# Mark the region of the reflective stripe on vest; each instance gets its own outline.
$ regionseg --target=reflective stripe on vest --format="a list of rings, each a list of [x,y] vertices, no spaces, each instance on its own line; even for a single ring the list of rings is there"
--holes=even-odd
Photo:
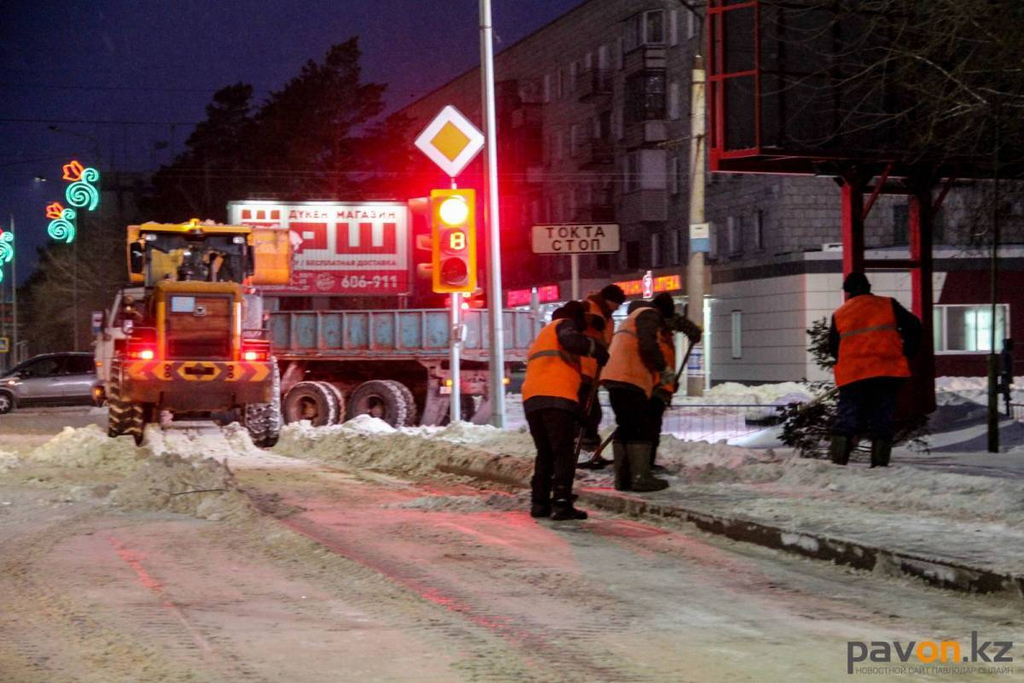
[[[566,351],[560,346],[557,336],[557,327],[566,320],[556,320],[545,326],[529,349],[526,374],[522,389],[522,397],[524,401],[539,396],[562,398],[576,403],[581,382],[579,357]]]
[[[841,386],[865,379],[877,377],[909,377],[911,373],[907,360],[903,353],[903,342],[898,330],[892,299],[867,294],[851,298],[834,313],[834,320],[840,338],[839,359],[834,369],[837,386]]]
[[[639,315],[649,310],[648,308],[640,308],[630,314],[615,332],[609,351],[610,359],[602,372],[602,380],[606,380],[631,384],[643,390],[649,398],[656,384],[656,377],[641,360],[636,322]]]

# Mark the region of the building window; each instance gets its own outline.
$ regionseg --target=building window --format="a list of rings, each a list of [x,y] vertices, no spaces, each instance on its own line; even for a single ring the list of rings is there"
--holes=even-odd
[[[635,151],[628,154],[625,159],[625,165],[626,169],[624,181],[624,192],[631,192],[640,189],[641,161],[641,156],[639,151]]]
[[[575,220],[575,216],[577,207],[577,188],[575,187],[570,189],[568,196],[568,220]]]
[[[618,69],[620,70],[624,69],[625,38],[618,38],[618,48],[616,52],[616,64]]]
[[[668,115],[671,120],[678,120],[680,117],[680,87],[678,82],[674,81],[669,85],[668,102]]]
[[[671,230],[668,233],[667,256],[666,254],[667,264],[672,266],[679,265],[680,261],[680,230]]]
[[[603,44],[598,48],[597,57],[597,68],[601,70],[606,70],[609,66],[609,45]]]
[[[731,312],[731,356],[734,360],[742,358],[742,311],[735,310]]]
[[[626,242],[626,267],[632,270],[640,269],[640,244],[638,240],[632,240]]]
[[[909,206],[902,204],[897,204],[892,207],[893,211],[893,245],[908,245]]]
[[[613,114],[614,121],[615,137],[618,140],[622,140],[624,136],[624,115],[622,107],[617,107]]]
[[[697,30],[697,25],[696,16],[694,11],[691,10],[686,12],[687,16],[687,32],[688,38],[692,39],[696,36]]]
[[[651,244],[651,268],[657,268],[662,265],[662,237],[661,233],[652,233],[651,236],[650,246]]]
[[[557,73],[557,99],[563,99],[565,96],[564,69],[559,69]]]
[[[672,46],[677,46],[679,41],[678,36],[678,23],[679,19],[677,10],[670,10],[669,15],[668,25],[669,31],[669,44]]]
[[[708,246],[708,258],[717,258],[718,254],[718,224],[710,221],[708,231],[708,237],[709,241]]]
[[[991,304],[977,305],[938,305],[933,308],[934,335],[935,349],[936,353],[991,353],[992,313]],[[1002,342],[1007,336],[1010,312],[1008,304],[998,304],[996,308],[996,327],[995,332],[997,348],[1001,348]]]
[[[629,76],[626,82],[626,91],[627,115],[630,123],[652,120],[664,120],[666,113],[666,79],[664,70],[639,71]]]
[[[630,18],[627,23],[626,40],[626,47],[627,51],[646,45],[661,45],[665,43],[665,10],[650,10],[636,15]]]
[[[672,195],[678,195],[680,191],[680,158],[677,156],[670,159],[669,178],[669,188]]]
[[[755,215],[755,221],[753,238],[754,244],[754,248],[757,250],[764,250],[764,210],[758,210]]]
[[[727,224],[728,254],[735,255],[742,253],[741,236],[741,221],[733,217],[727,217]]]
[[[549,103],[551,100],[551,74],[545,74],[543,78],[543,98],[545,103]]]
[[[570,156],[573,157],[577,156],[579,149],[579,145],[581,141],[580,128],[580,124],[576,123],[571,125],[570,132]]]
[[[576,82],[579,71],[579,61],[574,61],[570,64],[569,73],[569,92],[574,93],[576,89]]]

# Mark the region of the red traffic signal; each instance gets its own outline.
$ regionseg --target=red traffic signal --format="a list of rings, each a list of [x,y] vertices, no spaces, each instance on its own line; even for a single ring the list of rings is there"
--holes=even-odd
[[[466,189],[439,190],[431,190],[431,224],[432,276],[433,291],[439,293],[469,293],[474,291],[477,285],[476,252],[476,216],[475,191]]]

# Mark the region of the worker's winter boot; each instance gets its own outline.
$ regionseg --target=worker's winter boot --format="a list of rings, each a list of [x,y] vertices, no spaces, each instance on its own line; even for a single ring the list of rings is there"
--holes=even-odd
[[[644,442],[630,442],[627,446],[627,452],[631,473],[631,490],[639,492],[650,492],[665,489],[669,485],[667,481],[653,477],[650,472],[650,451],[652,444]]]
[[[849,460],[853,445],[849,437],[842,435],[832,435],[829,452],[831,461],[838,465],[847,465]]]
[[[531,503],[530,516],[534,518],[543,518],[550,517],[552,513],[552,504],[547,501],[539,502],[535,501]]]
[[[889,465],[892,447],[892,440],[876,439],[872,441],[871,456],[871,467],[888,467]]]
[[[556,486],[553,498],[551,517],[552,520],[582,520],[587,518],[587,512],[574,508],[573,503],[576,497],[570,493],[571,487]]]
[[[614,474],[614,490],[627,491],[631,489],[631,481],[629,461],[627,453],[627,443],[613,440]]]

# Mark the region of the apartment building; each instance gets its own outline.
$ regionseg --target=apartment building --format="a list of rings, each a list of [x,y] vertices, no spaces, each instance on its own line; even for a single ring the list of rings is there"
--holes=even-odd
[[[513,302],[535,287],[562,300],[569,297],[570,260],[563,256],[533,256],[529,241],[532,224],[617,222],[621,228],[622,248],[618,254],[581,256],[582,292],[612,281],[636,282],[649,270],[658,284],[684,302],[688,255],[691,77],[694,54],[702,48],[702,20],[675,0],[589,0],[496,55],[498,137],[504,286]],[[709,174],[706,189],[706,214],[711,225],[710,294],[705,308],[707,369],[710,381],[782,381],[821,376],[807,352],[806,328],[841,304],[840,190],[831,177]],[[979,190],[957,187],[950,193],[938,218],[935,285],[937,365],[940,374],[983,374],[990,326],[985,228],[979,227]],[[871,259],[907,257],[907,206],[902,197],[881,196],[866,219],[866,237]],[[477,69],[453,79],[402,110],[417,132],[445,105],[453,104],[471,119],[480,123],[480,73]],[[1024,302],[1013,294],[1024,290],[1024,246],[1011,246],[1002,250],[997,335],[1024,338]],[[909,307],[909,276],[895,269],[870,274],[878,292],[898,297]],[[1024,245],[1024,203],[1010,203],[1004,215],[1003,241]],[[462,186],[481,186],[479,160],[458,180]],[[426,186],[448,181],[425,164],[419,180]]]

